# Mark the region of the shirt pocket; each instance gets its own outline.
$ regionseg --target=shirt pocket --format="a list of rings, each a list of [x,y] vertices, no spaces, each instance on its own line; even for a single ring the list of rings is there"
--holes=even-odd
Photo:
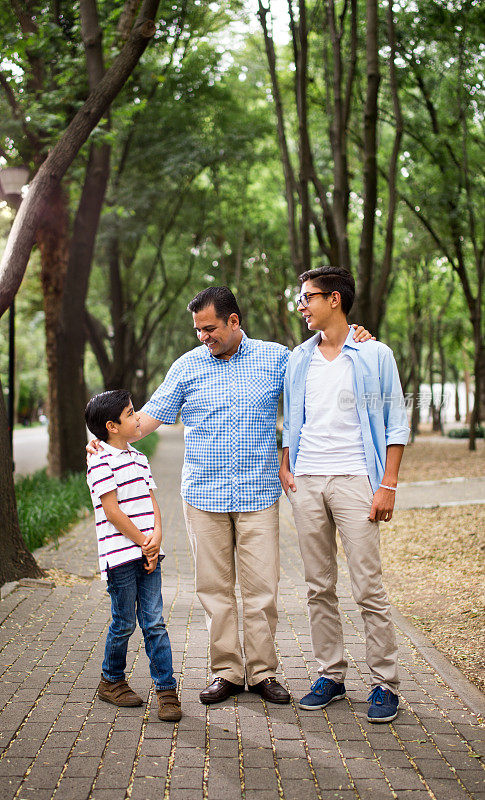
[[[280,383],[272,372],[262,370],[259,374],[253,375],[242,388],[240,395],[240,402],[249,404],[252,408],[261,411],[270,411],[276,407],[281,391]]]

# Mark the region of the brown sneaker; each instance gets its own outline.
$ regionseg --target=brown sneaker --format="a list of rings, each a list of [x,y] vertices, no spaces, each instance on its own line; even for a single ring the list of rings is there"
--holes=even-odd
[[[98,697],[102,700],[121,707],[135,707],[143,704],[142,698],[135,693],[129,686],[126,680],[122,680],[115,682],[107,681],[102,675],[98,688]]]
[[[178,698],[176,689],[171,689],[167,690],[156,690],[159,709],[158,714],[159,719],[163,721],[179,721],[182,716],[181,704]]]

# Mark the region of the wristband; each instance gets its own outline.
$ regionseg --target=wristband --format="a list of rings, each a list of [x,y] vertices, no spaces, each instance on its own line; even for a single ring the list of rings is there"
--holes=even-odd
[[[381,484],[380,483],[379,488],[384,488],[395,492],[397,491],[397,487],[392,487],[387,485]]]

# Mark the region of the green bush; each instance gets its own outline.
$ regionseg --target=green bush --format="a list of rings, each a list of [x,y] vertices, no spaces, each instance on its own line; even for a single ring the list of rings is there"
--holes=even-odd
[[[158,444],[159,438],[157,433],[153,432],[139,441],[138,443],[132,443],[133,448],[134,447],[147,456],[149,460],[154,453]]]
[[[57,540],[60,534],[66,531],[71,524],[77,520],[82,512],[92,507],[89,492],[84,473],[73,473],[62,479],[48,477],[44,469],[31,475],[21,478],[15,483],[20,528],[28,549],[32,550],[43,545],[48,540]]]
[[[459,439],[468,439],[470,434],[469,428],[459,428],[455,429],[451,429],[448,433],[448,438]],[[485,429],[482,427],[478,427],[476,431],[476,438],[484,438],[485,433]]]
[[[44,469],[29,476],[20,478],[15,484],[20,528],[27,547],[31,551],[51,540],[56,540],[87,510],[91,510],[92,506],[85,473],[73,473],[62,479],[48,477]],[[154,452],[158,443],[158,434],[152,433],[137,444],[137,449],[145,454],[149,458]]]

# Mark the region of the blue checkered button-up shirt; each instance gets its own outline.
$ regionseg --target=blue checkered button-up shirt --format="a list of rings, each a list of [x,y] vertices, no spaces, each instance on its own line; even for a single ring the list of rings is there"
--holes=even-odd
[[[279,479],[275,430],[278,401],[282,390],[289,351],[281,344],[249,339],[244,334],[238,350],[228,361],[214,357],[205,345],[195,348],[174,362],[165,379],[141,411],[167,424],[174,424],[179,410],[185,427],[185,456],[182,474],[182,495],[186,502],[199,509],[215,512],[236,512],[260,510],[273,504],[281,494]]]

